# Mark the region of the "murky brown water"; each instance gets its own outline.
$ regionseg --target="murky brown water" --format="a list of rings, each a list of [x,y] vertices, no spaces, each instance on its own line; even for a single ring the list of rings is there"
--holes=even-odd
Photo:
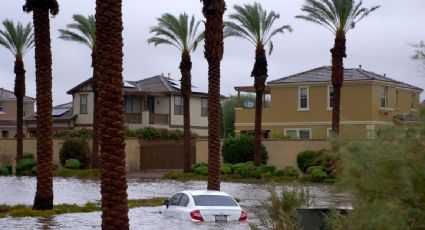
[[[46,218],[6,218],[0,219],[0,229],[99,229],[101,221],[100,212],[95,212],[91,213],[79,213],[59,215]],[[168,230],[179,229],[249,229],[248,223],[213,223],[209,224],[201,223],[193,223],[171,219],[165,217],[158,213],[159,207],[143,207],[130,210],[129,215],[131,229],[164,229]],[[128,193],[129,199],[137,199],[155,197],[168,197],[182,190],[206,189],[206,182],[196,181],[183,182],[168,180],[128,180]],[[100,200],[100,181],[54,178],[54,204],[67,203],[83,204],[90,201],[96,201]],[[9,205],[22,204],[31,205],[34,197],[36,182],[35,178],[29,177],[0,177],[0,204],[4,203]],[[226,183],[222,182],[221,187],[222,191],[240,199],[240,205],[249,212],[250,222],[258,224],[255,214],[260,211],[260,207],[259,202],[267,199],[268,193],[263,185],[232,183]],[[331,203],[339,205],[348,205],[349,199],[348,194],[331,194],[332,186],[318,185],[314,185],[309,188],[310,193],[313,197],[316,205],[327,205]]]

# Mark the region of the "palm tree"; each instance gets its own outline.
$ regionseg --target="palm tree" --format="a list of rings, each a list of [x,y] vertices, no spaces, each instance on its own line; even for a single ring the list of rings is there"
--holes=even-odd
[[[425,45],[424,41],[420,41],[419,44],[412,45],[416,48],[415,53],[412,57],[413,60],[420,61],[424,66],[425,68]]]
[[[19,21],[15,27],[14,21],[6,20],[3,23],[4,28],[2,31],[0,28],[0,45],[5,47],[12,53],[15,58],[14,71],[16,75],[15,80],[14,94],[15,94],[17,101],[17,130],[16,137],[17,141],[16,150],[17,148],[16,157],[16,164],[22,159],[23,153],[23,116],[24,116],[23,112],[25,92],[25,70],[23,60],[24,55],[31,49],[34,47],[34,37],[32,25],[28,23],[25,27]]]
[[[123,78],[122,74],[123,68],[123,40],[122,33],[123,29],[122,14],[122,0],[97,0],[96,3],[96,57],[94,62],[96,71],[95,76],[98,82],[96,86],[101,103],[99,103],[99,113],[103,115],[99,117],[101,155],[101,187],[102,229],[129,229],[129,225],[127,199],[126,162],[124,128],[123,89]]]
[[[254,78],[254,85],[256,93],[255,124],[254,164],[259,167],[261,163],[261,130],[263,101],[263,97],[265,89],[265,83],[268,76],[267,61],[265,47],[269,45],[269,56],[273,50],[273,45],[272,38],[279,34],[283,34],[286,30],[291,32],[292,28],[288,25],[281,26],[275,29],[272,29],[274,22],[281,16],[273,11],[269,12],[263,9],[259,3],[255,3],[251,5],[246,3],[244,6],[235,5],[234,8],[236,13],[228,15],[233,22],[225,22],[225,28],[224,37],[236,37],[246,39],[256,47],[255,54],[255,63],[251,74]]]
[[[99,106],[98,99],[98,94],[96,88],[96,79],[94,78],[96,70],[94,64],[96,48],[96,31],[95,18],[92,14],[87,17],[81,15],[73,15],[74,23],[67,25],[67,29],[59,29],[60,34],[59,38],[64,40],[76,42],[85,45],[91,49],[92,62],[93,72],[93,79],[92,83],[94,94],[93,128],[92,147],[91,162],[91,168],[99,168],[99,127],[98,122],[99,116],[97,107]]]
[[[300,15],[296,17],[322,26],[331,31],[335,36],[335,40],[334,47],[330,50],[332,55],[332,77],[333,93],[332,130],[333,135],[338,135],[340,127],[340,104],[341,88],[343,84],[344,76],[343,58],[346,58],[346,35],[349,30],[354,28],[356,24],[375,10],[380,7],[378,6],[371,7],[370,9],[362,7],[362,1],[356,2],[356,0],[306,0],[305,5],[303,5],[302,10],[306,15]]]
[[[223,55],[223,51],[224,47],[223,42],[223,29],[224,25],[223,20],[223,15],[226,9],[225,2],[224,0],[202,0],[203,4],[203,14],[206,19],[205,26],[205,49],[204,54],[209,66],[208,73],[208,153],[208,163],[209,169],[207,190],[220,190],[220,65]]]
[[[148,41],[148,43],[152,43],[156,46],[161,44],[174,46],[178,48],[181,53],[180,72],[181,70],[181,91],[183,102],[184,128],[184,172],[191,172],[191,142],[190,119],[190,107],[191,83],[191,73],[192,65],[190,53],[195,51],[199,42],[203,40],[203,33],[198,33],[198,29],[201,21],[196,21],[194,16],[191,17],[190,22],[187,13],[180,14],[179,18],[167,13],[158,18],[158,25],[151,28],[150,32],[155,34]]]
[[[51,43],[50,32],[50,25],[49,10],[52,15],[56,15],[59,10],[59,6],[56,0],[26,0],[26,4],[22,7],[25,12],[33,12],[34,35],[35,45],[36,90],[37,110],[37,185],[33,208],[35,210],[47,210],[53,208],[53,177],[52,162],[53,158],[52,143],[52,67]]]

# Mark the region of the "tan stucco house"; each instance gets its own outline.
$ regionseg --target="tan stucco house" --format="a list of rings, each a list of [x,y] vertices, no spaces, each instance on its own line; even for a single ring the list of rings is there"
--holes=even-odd
[[[124,99],[124,115],[126,128],[135,129],[147,126],[152,126],[157,128],[176,129],[183,129],[183,110],[181,93],[177,82],[168,77],[161,75],[152,77],[137,81],[126,81],[123,87]],[[84,128],[83,127],[91,128],[93,124],[94,94],[92,88],[92,77],[69,90],[67,93],[73,96],[72,103],[54,107],[53,112],[54,129]],[[191,131],[201,136],[207,136],[208,118],[207,98],[208,94],[200,92],[193,92],[190,101],[190,105],[191,111],[190,115],[191,123]],[[35,129],[35,116],[26,120],[31,129]]]
[[[344,84],[341,91],[341,136],[348,138],[374,138],[378,127],[382,125],[400,125],[407,126],[419,124],[417,107],[422,89],[390,78],[385,75],[380,75],[360,68],[344,69]],[[276,138],[325,139],[331,134],[331,125],[333,94],[331,79],[331,67],[326,66],[310,70],[290,76],[268,82],[267,93],[270,93],[271,101],[271,108],[264,108],[262,127],[265,138]],[[236,110],[235,129],[236,133],[251,133],[254,129],[254,108],[248,109],[243,109],[239,106]],[[252,87],[234,87],[238,91],[253,92]]]
[[[17,123],[16,122],[17,110],[16,97],[12,91],[0,87],[0,132],[1,134],[0,138],[14,138],[16,134],[16,127]],[[24,106],[23,110],[24,114],[24,117],[34,112],[34,104],[36,100],[32,97],[24,96]],[[24,125],[24,134],[28,133],[27,132]]]

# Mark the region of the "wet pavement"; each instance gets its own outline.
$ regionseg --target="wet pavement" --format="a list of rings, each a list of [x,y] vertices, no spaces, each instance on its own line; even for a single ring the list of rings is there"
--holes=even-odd
[[[91,213],[80,213],[66,214],[45,218],[6,218],[0,219],[0,229],[100,229],[101,220],[99,211]],[[131,229],[225,229],[249,229],[248,223],[193,223],[166,218],[158,213],[159,207],[142,207],[129,210],[130,225]],[[156,197],[169,197],[178,192],[183,190],[206,189],[206,181],[193,181],[183,182],[170,180],[150,179],[129,179],[128,184],[128,199],[138,199]],[[67,203],[83,204],[100,200],[100,181],[54,178],[54,204]],[[19,204],[32,205],[35,193],[36,181],[34,177],[0,177],[0,204],[14,205]],[[268,193],[264,185],[233,183],[222,182],[221,190],[241,200],[240,205],[249,212],[249,221],[258,225],[259,222],[255,215],[261,211],[260,202],[267,199]],[[333,204],[340,206],[348,206],[350,199],[348,194],[334,194],[330,191],[334,188],[327,185],[311,185],[308,190],[314,199],[314,203],[319,206]]]

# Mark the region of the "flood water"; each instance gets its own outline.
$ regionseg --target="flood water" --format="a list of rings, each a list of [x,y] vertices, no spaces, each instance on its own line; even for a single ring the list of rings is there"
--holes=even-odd
[[[100,211],[91,213],[80,213],[66,214],[45,218],[0,218],[0,229],[89,229],[100,229],[101,222]],[[249,223],[193,223],[166,218],[158,213],[160,207],[142,207],[129,210],[129,216],[131,229],[225,229],[249,229]],[[182,190],[189,190],[206,189],[206,182],[200,181],[194,181],[182,182],[170,180],[128,180],[128,199],[138,199],[156,197],[169,197]],[[101,199],[99,181],[55,178],[54,183],[54,204],[69,203],[84,204],[88,202],[95,202]],[[34,177],[0,177],[0,204],[14,205],[19,204],[32,205],[35,193],[36,181]],[[260,202],[267,199],[268,193],[264,185],[233,183],[222,182],[221,190],[241,200],[240,205],[249,212],[249,222],[259,224],[256,214],[261,211]],[[309,191],[316,205],[325,205],[334,204],[338,206],[348,206],[350,199],[348,194],[332,194],[332,186],[322,185],[309,185]]]

